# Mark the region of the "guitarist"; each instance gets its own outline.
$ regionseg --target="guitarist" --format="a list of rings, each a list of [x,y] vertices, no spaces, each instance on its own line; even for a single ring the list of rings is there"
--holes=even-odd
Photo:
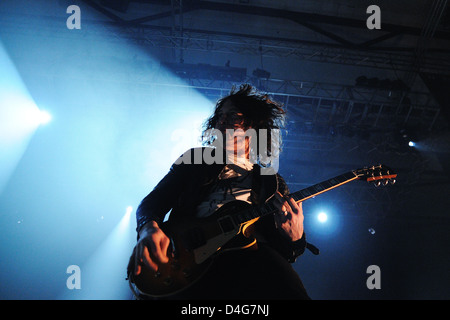
[[[239,200],[256,205],[270,201],[279,210],[275,214],[262,217],[247,230],[257,240],[255,244],[245,249],[227,251],[215,256],[211,267],[198,281],[184,290],[170,297],[174,299],[310,299],[298,275],[291,265],[304,251],[307,245],[303,228],[303,215],[301,203],[297,204],[292,198],[288,198],[289,190],[283,178],[279,174],[261,175],[262,163],[254,164],[248,159],[257,151],[250,147],[252,136],[244,139],[225,139],[223,160],[209,165],[202,159],[201,163],[194,161],[195,148],[182,155],[184,161],[176,161],[167,174],[141,202],[136,212],[138,239],[127,270],[138,275],[144,267],[154,271],[158,270],[158,265],[168,263],[167,250],[170,245],[170,240],[160,227],[166,214],[170,211],[170,220],[188,216],[194,219],[208,216],[228,201]],[[242,129],[244,132],[252,127],[257,133],[259,129],[273,130],[281,128],[284,122],[285,113],[280,104],[271,100],[247,83],[237,89],[233,88],[229,95],[219,100],[212,115],[205,123],[203,138],[206,145],[201,151],[211,150],[215,137],[208,133],[213,129],[219,130],[225,137],[226,129]],[[268,142],[268,151],[273,147],[270,136]],[[281,134],[277,141],[281,144]],[[237,150],[245,151],[240,154]]]

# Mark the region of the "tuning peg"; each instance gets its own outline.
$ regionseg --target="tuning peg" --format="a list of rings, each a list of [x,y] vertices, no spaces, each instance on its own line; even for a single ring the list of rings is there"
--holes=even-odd
[[[392,185],[396,183],[396,179],[389,179],[389,183]]]
[[[375,187],[380,187],[381,185],[381,181],[378,181],[374,182]]]
[[[386,179],[384,180],[383,181],[383,186],[386,186],[389,182],[390,181]]]

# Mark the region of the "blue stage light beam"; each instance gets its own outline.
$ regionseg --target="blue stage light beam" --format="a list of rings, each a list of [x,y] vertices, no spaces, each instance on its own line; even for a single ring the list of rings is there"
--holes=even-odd
[[[51,116],[48,112],[39,110],[29,93],[13,63],[2,44],[0,42],[0,143],[0,193],[2,192],[17,164],[21,158],[27,147],[30,139],[34,132],[40,124],[46,124],[51,120]]]
[[[38,114],[37,115],[37,120],[39,124],[43,125],[47,124],[52,120],[52,116],[51,115],[48,111],[44,110],[40,110]]]
[[[79,265],[81,272],[81,290],[64,290],[64,299],[127,299],[128,285],[125,279],[125,268],[136,240],[135,228],[127,228],[131,241],[119,231],[125,223],[116,225],[110,221],[119,221],[124,213],[116,209],[125,202],[136,206],[168,171],[173,161],[189,148],[200,145],[199,140],[201,123],[212,111],[213,103],[176,76],[166,70],[147,51],[125,39],[113,38],[104,27],[89,23],[89,16],[96,16],[97,12],[84,5],[82,16],[86,18],[82,31],[73,30],[49,29],[39,36],[10,32],[2,41],[10,54],[11,60],[3,49],[0,58],[0,84],[2,101],[13,101],[1,105],[14,105],[14,108],[1,108],[9,118],[0,115],[0,130],[6,133],[1,136],[9,145],[1,149],[15,154],[8,156],[10,166],[0,165],[0,169],[7,177],[0,176],[0,183],[10,180],[4,193],[21,195],[22,207],[19,211],[3,210],[12,216],[8,221],[21,221],[20,226],[25,233],[11,233],[9,242],[2,247],[12,252],[19,251],[26,244],[32,244],[35,256],[52,256],[51,260],[41,259],[35,264],[23,263],[14,256],[2,257],[8,264],[8,271],[28,274],[42,270],[47,271],[22,283],[33,290],[9,293],[9,297],[46,298],[60,297],[61,289],[65,288],[65,270],[70,265]],[[5,131],[2,124],[19,121],[27,109],[36,116],[29,126],[20,131],[16,125]],[[49,1],[33,1],[33,16],[46,16],[48,10],[56,10]],[[32,19],[26,23],[31,29],[42,30],[46,20]],[[52,118],[51,129],[33,137],[33,133],[39,126]],[[5,276],[1,279],[3,288],[17,286],[8,272],[4,272]],[[52,115],[40,111],[28,92],[38,101],[44,101]],[[19,13],[24,7],[29,9],[28,1],[11,2]],[[12,143],[11,132],[17,132],[21,146]],[[28,88],[24,85],[12,61],[18,66],[29,66],[19,69]],[[33,186],[32,192],[23,191],[23,186]],[[64,9],[60,14],[63,22],[67,17]],[[11,230],[9,225],[3,223],[4,229]],[[14,182],[9,176],[14,171]],[[98,216],[105,218],[96,223]],[[12,200],[10,208],[16,209]],[[55,274],[63,278],[55,280]],[[42,282],[47,284],[43,291]]]
[[[130,299],[131,295],[128,282],[126,280],[126,266],[134,245],[135,239],[135,225],[131,224],[133,209],[130,205],[120,221],[114,229],[85,264],[79,266],[80,276],[80,289],[65,289],[60,298],[63,300],[119,300]]]

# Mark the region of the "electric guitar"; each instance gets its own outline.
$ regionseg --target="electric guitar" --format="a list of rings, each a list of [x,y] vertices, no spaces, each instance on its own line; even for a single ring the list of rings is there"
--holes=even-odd
[[[159,264],[156,273],[143,265],[139,275],[134,275],[134,267],[129,268],[128,280],[131,288],[136,297],[143,295],[154,297],[170,296],[185,289],[202,277],[210,265],[215,255],[230,250],[242,249],[253,245],[256,241],[248,231],[248,227],[257,221],[260,217],[276,213],[278,209],[270,202],[258,207],[242,201],[232,201],[225,204],[208,217],[183,221],[170,222],[170,219],[162,224],[161,228],[171,241],[168,251],[169,263]],[[289,195],[298,203],[345,184],[354,180],[362,180],[375,183],[376,186],[385,185],[389,183],[394,184],[397,174],[383,164],[356,170],[338,176],[293,193]],[[130,263],[134,264],[134,254],[130,259]]]

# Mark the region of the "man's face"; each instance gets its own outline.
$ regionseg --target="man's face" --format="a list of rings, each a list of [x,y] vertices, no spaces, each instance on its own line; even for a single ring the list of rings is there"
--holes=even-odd
[[[226,101],[222,107],[219,111],[218,117],[216,125],[216,129],[217,129],[224,133],[226,129],[243,129],[244,117],[241,111],[229,101]]]
[[[226,101],[219,112],[216,127],[222,134],[222,136],[225,142],[225,149],[229,151],[233,151],[238,155],[248,155],[249,149],[250,137],[245,137],[245,130],[250,128],[244,128],[244,116],[242,112],[237,108],[229,101]]]

